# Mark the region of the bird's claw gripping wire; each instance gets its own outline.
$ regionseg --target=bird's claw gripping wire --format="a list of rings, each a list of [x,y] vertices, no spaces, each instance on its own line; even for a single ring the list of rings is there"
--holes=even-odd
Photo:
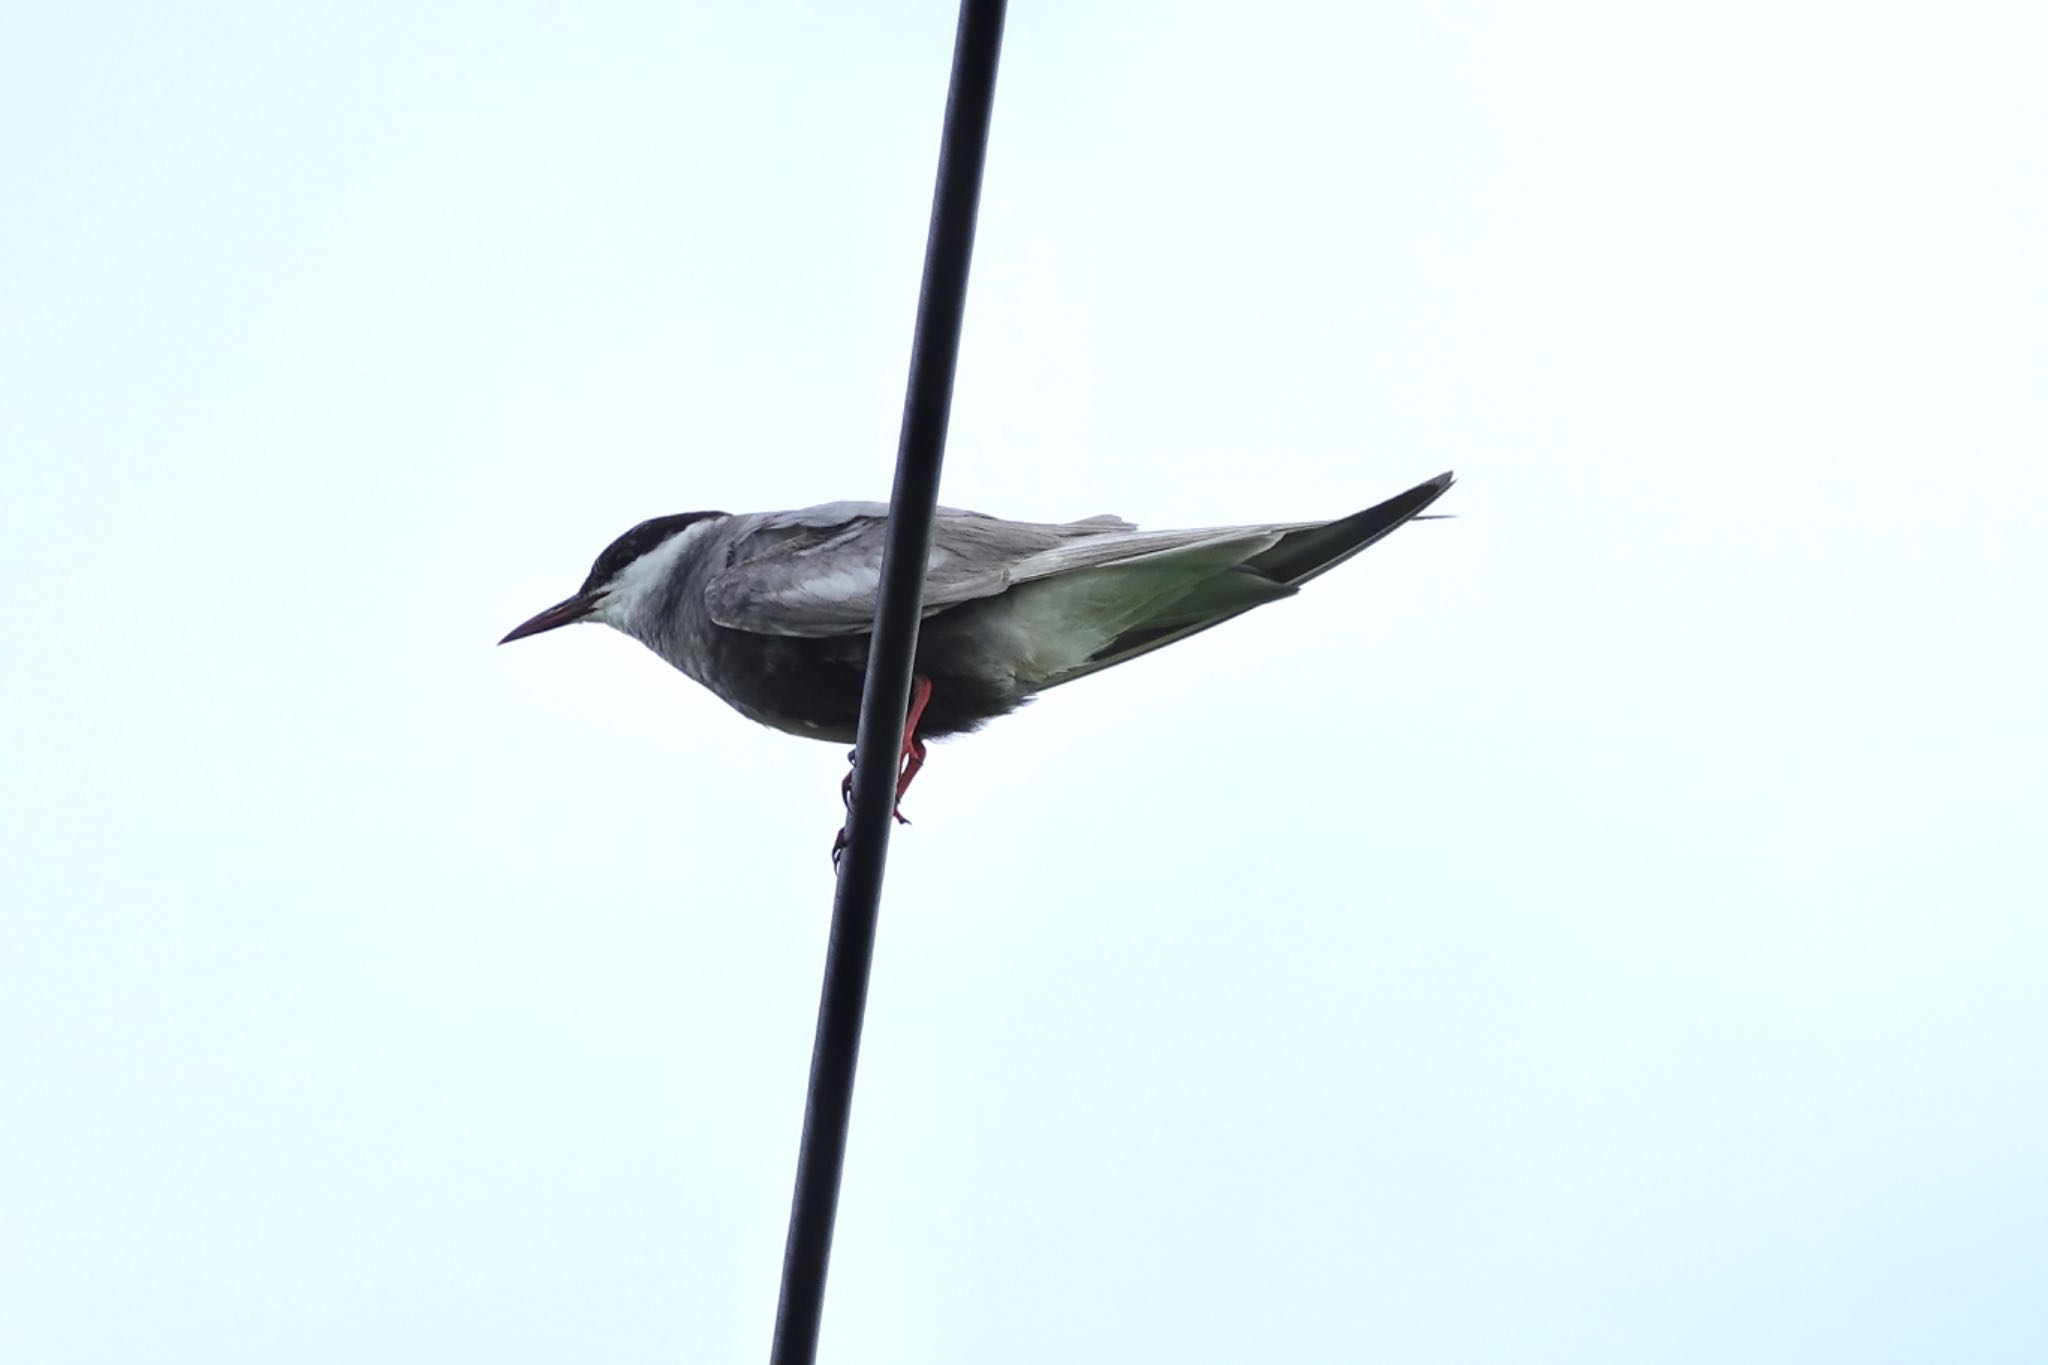
[[[912,692],[908,708],[892,813],[896,822],[903,825],[911,823],[900,809],[900,802],[924,764],[928,746],[915,732],[931,696],[932,684],[928,678],[918,676],[913,679]],[[831,854],[836,872],[848,842],[854,780],[853,764],[857,758],[857,750],[849,754],[849,769],[841,784],[842,802],[848,811],[848,819],[836,833]]]

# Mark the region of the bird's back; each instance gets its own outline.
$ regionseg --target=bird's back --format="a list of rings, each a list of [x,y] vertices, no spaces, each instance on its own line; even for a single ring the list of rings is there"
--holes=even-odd
[[[1287,595],[1418,515],[1451,485],[1448,473],[1353,516],[1325,522],[1143,531],[1113,516],[1066,523],[1021,522],[941,508],[934,524],[917,669],[935,683],[922,732],[930,737],[971,729],[1024,703],[1039,692],[1139,656]],[[888,508],[878,503],[839,502],[791,511],[730,516],[695,535],[647,617],[625,628],[749,717],[787,732],[844,742],[853,738],[880,577]]]

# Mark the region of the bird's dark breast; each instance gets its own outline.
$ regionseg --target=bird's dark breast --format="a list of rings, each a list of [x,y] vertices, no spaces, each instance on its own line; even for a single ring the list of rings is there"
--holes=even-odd
[[[717,671],[726,701],[754,720],[785,732],[837,743],[851,743],[856,739],[869,637],[807,638],[771,636],[719,629]],[[932,692],[917,732],[928,740],[970,731],[1018,707],[1024,701],[995,679],[955,666],[944,649],[930,649],[929,631],[920,640],[916,673],[932,680]]]

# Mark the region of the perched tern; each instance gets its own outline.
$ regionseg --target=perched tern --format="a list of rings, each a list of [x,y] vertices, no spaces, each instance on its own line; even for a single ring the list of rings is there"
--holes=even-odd
[[[1145,532],[1112,515],[1061,524],[1016,522],[959,510],[939,508],[933,535],[897,791],[899,801],[925,759],[925,741],[972,731],[1049,689],[1143,655],[1286,596],[1421,514],[1453,485],[1447,472],[1366,510],[1328,521]],[[792,735],[844,744],[855,740],[881,568],[888,506],[841,501],[793,511],[740,514],[689,512],[643,521],[605,547],[578,592],[512,629],[502,644],[586,620],[601,622],[634,638],[748,718]]]

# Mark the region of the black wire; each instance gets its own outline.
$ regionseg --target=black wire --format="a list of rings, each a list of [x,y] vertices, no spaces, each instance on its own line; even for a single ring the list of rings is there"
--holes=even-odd
[[[1004,0],[963,0],[946,111],[874,631],[867,665],[847,841],[839,871],[770,1365],[808,1365],[815,1360],[827,1266],[843,1165],[858,1047],[873,951],[894,799],[959,341],[1005,10]]]

